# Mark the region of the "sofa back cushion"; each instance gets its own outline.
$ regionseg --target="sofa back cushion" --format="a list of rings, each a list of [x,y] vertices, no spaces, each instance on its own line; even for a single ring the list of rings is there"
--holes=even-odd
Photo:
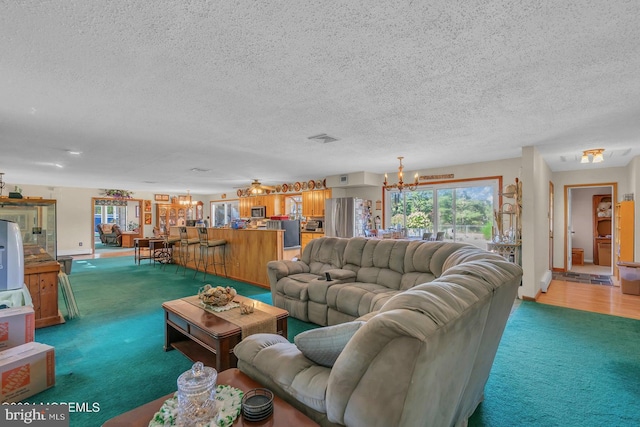
[[[301,257],[301,260],[310,266],[310,273],[318,275],[322,275],[326,271],[332,269],[340,269],[343,265],[343,255],[348,239],[328,237],[321,237],[323,238],[313,239],[306,245]]]

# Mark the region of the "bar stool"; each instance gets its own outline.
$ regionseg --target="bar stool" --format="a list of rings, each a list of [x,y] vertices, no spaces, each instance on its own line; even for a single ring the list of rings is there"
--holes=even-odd
[[[182,263],[184,267],[183,276],[186,272],[187,264],[190,260],[189,247],[195,245],[199,243],[199,238],[189,238],[188,236],[187,227],[183,226],[179,227],[180,237],[180,245],[178,254],[179,256],[179,263],[177,267],[176,272],[177,273],[180,267],[180,263]],[[195,248],[194,246],[194,261],[195,259]]]
[[[203,282],[206,280],[207,268],[209,264],[209,259],[211,258],[214,269],[214,274],[217,274],[216,265],[222,265],[224,269],[224,275],[227,277],[225,257],[226,240],[222,239],[209,239],[208,236],[207,228],[203,227],[198,228],[200,249],[200,261],[204,263],[203,272],[204,270],[203,278]],[[218,248],[219,256],[220,260],[216,262],[216,248]],[[195,279],[198,269],[196,267],[196,272],[193,274]],[[210,249],[213,249],[212,253],[209,252]]]

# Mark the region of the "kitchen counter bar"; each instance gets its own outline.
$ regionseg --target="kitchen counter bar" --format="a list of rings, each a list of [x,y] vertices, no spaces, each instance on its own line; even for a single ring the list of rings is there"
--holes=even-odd
[[[242,229],[220,228],[208,228],[208,239],[223,239],[227,241],[226,252],[226,268],[229,278],[257,285],[269,289],[269,284],[266,265],[270,261],[284,259],[284,230],[274,229]],[[189,237],[198,237],[197,227],[187,227]],[[170,227],[170,235],[179,237],[179,227]],[[193,270],[197,267],[192,259],[187,266]],[[224,272],[222,266],[217,266],[217,273],[222,276]],[[213,266],[210,265],[207,270],[207,274],[214,274]],[[199,256],[199,245],[195,245],[197,258]],[[174,262],[178,261],[177,253],[174,253]],[[199,271],[204,270],[201,262]]]

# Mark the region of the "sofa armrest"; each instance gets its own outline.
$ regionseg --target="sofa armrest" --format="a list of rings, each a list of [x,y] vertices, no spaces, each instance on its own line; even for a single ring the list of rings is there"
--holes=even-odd
[[[325,271],[331,275],[332,281],[339,281],[342,283],[351,282],[355,281],[356,277],[356,272],[351,270],[343,269],[333,269]]]
[[[280,279],[287,276],[294,274],[303,273],[308,273],[310,270],[309,266],[304,262],[302,261],[281,260],[277,261],[269,261],[267,264],[268,273],[270,278],[273,277],[276,282]]]
[[[296,346],[285,338],[274,334],[253,334],[238,343],[233,350],[238,359],[238,368],[249,376],[257,380],[265,387],[275,392],[282,390],[280,397],[292,404],[300,409],[301,404],[305,407],[324,414],[326,410],[325,402],[327,385],[331,369],[316,364],[304,356]]]
[[[320,277],[309,282],[308,293],[310,301],[321,304],[327,304],[327,295],[328,289],[332,286],[344,283],[350,283],[355,281],[356,277],[356,273],[350,270],[342,269],[333,269],[325,271],[329,273],[332,279],[331,281],[327,281],[324,276]]]

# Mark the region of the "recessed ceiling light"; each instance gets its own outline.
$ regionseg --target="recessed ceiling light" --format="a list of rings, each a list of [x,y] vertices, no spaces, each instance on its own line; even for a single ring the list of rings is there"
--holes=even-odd
[[[66,150],[67,153],[71,155],[80,155],[83,153],[80,151],[70,150]]]

